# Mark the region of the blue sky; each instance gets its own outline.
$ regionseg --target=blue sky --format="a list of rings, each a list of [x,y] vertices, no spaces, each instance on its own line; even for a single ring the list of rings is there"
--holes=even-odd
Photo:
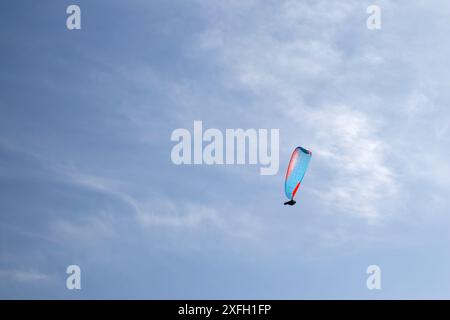
[[[449,210],[450,170],[449,60],[450,5],[443,1],[166,1],[26,1],[1,1],[0,7],[0,298],[74,298],[203,299],[232,298],[311,299],[450,298]],[[179,128],[193,129],[193,120],[202,120],[205,128],[280,128],[280,173],[261,177],[258,166],[175,166],[170,159],[172,130]],[[284,207],[283,179],[290,153],[298,144],[313,150],[313,158],[295,207]],[[66,266],[77,263],[82,269],[82,290],[66,290]],[[82,30],[69,31],[66,27],[66,7],[78,3],[82,13]],[[366,289],[366,268],[374,263],[382,269],[382,291]],[[366,29],[366,7],[371,4],[380,5],[382,12],[382,30]]]

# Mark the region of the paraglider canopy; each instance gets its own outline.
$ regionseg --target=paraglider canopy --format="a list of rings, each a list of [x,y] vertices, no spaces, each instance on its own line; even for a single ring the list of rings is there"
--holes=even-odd
[[[285,205],[295,205],[296,202],[294,198],[299,188],[308,167],[312,154],[312,152],[302,147],[297,147],[293,152],[290,160],[286,174],[285,181],[285,192],[286,198],[291,199],[283,204]]]

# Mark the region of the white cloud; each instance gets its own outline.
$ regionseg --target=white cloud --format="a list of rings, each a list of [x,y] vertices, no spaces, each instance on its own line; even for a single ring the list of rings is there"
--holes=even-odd
[[[250,213],[241,210],[237,212],[232,206],[223,204],[220,209],[207,204],[179,203],[175,204],[161,199],[157,202],[153,202],[145,207],[145,209],[138,212],[138,219],[145,227],[154,228],[173,228],[181,230],[184,229],[194,229],[199,230],[203,228],[207,230],[216,230],[227,236],[252,239],[256,239],[260,236],[261,226],[260,222]]]
[[[114,226],[110,218],[107,214],[95,213],[95,215],[87,216],[77,220],[71,219],[71,220],[60,218],[50,222],[50,226],[51,234],[58,239],[63,240],[75,241],[76,243],[87,242],[92,244],[94,240],[105,238],[110,238],[115,235]]]
[[[386,212],[379,209],[379,204],[387,201],[398,193],[398,184],[393,170],[389,166],[385,156],[390,151],[390,147],[382,138],[378,136],[376,127],[364,113],[353,110],[347,107],[333,107],[319,111],[313,111],[308,113],[307,117],[316,127],[312,143],[320,164],[328,168],[329,175],[321,177],[327,181],[321,185],[324,189],[316,190],[316,194],[326,202],[328,207],[339,212],[362,217],[373,222]]]
[[[136,222],[145,228],[169,228],[182,229],[205,228],[216,230],[228,236],[235,237],[254,238],[258,236],[261,228],[259,221],[250,213],[241,211],[237,212],[228,204],[221,204],[220,210],[211,205],[171,201],[161,194],[152,194],[141,200],[129,194],[121,183],[108,179],[80,173],[73,170],[64,170],[60,168],[62,174],[66,177],[67,181],[89,189],[101,192],[129,206]],[[104,212],[87,218],[79,223],[59,220],[52,224],[52,229],[62,236],[68,236],[81,239],[90,239],[94,237],[113,237],[115,221],[111,214]]]
[[[256,107],[247,111],[260,119],[277,114],[287,120],[283,125],[282,138],[299,136],[313,150],[316,160],[313,166],[322,173],[315,176],[323,182],[315,184],[317,201],[325,204],[331,212],[362,218],[372,223],[388,213],[379,204],[394,198],[399,191],[399,184],[394,171],[385,157],[390,150],[389,140],[380,133],[379,122],[366,112],[367,106],[353,106],[352,101],[368,101],[359,91],[341,85],[359,78],[358,71],[365,70],[367,65],[376,66],[384,62],[384,58],[365,44],[361,55],[354,58],[348,55],[346,46],[336,44],[344,40],[339,33],[358,20],[353,17],[361,9],[361,34],[364,30],[365,7],[355,1],[331,4],[327,1],[307,2],[287,1],[281,6],[269,5],[248,18],[237,22],[229,17],[250,14],[245,9],[232,7],[215,23],[213,31],[206,31],[199,42],[201,50],[218,49],[213,53],[226,76],[225,82],[239,88],[244,88],[253,94]],[[331,88],[333,83],[344,89],[349,98],[336,99],[321,88],[324,84]],[[314,96],[314,104],[308,103],[306,97]],[[282,122],[273,117],[272,122],[278,124]],[[288,141],[295,144],[301,142]]]
[[[26,283],[48,281],[52,278],[48,275],[37,271],[11,270],[0,270],[0,279],[4,279],[15,282]]]

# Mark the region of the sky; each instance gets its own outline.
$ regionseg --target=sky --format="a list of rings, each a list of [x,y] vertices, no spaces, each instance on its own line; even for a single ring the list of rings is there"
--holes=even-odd
[[[105,1],[0,1],[0,299],[450,299],[449,200],[450,182],[450,89],[450,43],[450,2],[442,0],[381,1],[291,1],[177,1]],[[196,119],[206,128],[280,129],[280,169],[276,175],[260,175],[259,165],[175,165],[169,156],[175,144],[169,137],[177,127],[191,130]],[[313,156],[294,207],[284,206],[284,176],[291,153],[298,144],[312,150]],[[81,30],[66,29],[66,8],[73,3],[81,7]],[[77,264],[81,270],[81,290],[66,289],[66,267]],[[381,290],[368,290],[366,268],[374,264],[381,268]],[[369,30],[366,25],[368,5],[381,7],[381,30]]]

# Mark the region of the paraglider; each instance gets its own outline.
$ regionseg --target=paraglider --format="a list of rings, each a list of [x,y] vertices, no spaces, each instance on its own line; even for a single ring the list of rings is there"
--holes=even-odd
[[[299,188],[308,167],[312,154],[312,152],[302,147],[297,147],[293,152],[290,160],[286,174],[285,181],[285,192],[286,198],[291,199],[283,204],[285,205],[291,205],[291,206],[296,204],[294,198]]]

